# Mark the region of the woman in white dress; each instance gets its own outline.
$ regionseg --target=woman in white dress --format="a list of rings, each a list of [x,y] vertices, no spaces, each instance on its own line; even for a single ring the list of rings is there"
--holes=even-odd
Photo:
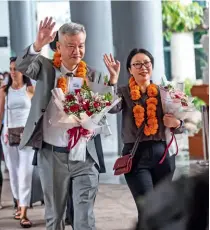
[[[16,220],[20,220],[20,225],[24,228],[28,228],[32,226],[32,224],[27,216],[27,209],[30,205],[32,182],[32,177],[33,169],[32,162],[34,151],[31,147],[25,147],[20,150],[17,145],[11,147],[8,140],[8,128],[26,127],[25,126],[28,117],[31,106],[31,98],[33,97],[34,89],[30,81],[30,79],[24,76],[20,72],[16,70],[16,63],[15,65],[16,58],[10,58],[10,75],[9,79],[8,84],[0,89],[0,123],[4,117],[4,126],[1,137],[3,150],[5,157],[5,162],[9,170],[10,182],[12,193],[14,197],[17,201],[18,205],[17,211],[15,213],[14,217]]]

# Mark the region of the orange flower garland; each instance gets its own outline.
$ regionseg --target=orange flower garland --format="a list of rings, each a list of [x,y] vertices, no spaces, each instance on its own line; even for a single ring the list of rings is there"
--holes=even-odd
[[[136,83],[134,78],[132,76],[129,81],[129,85],[130,89],[131,99],[135,101],[135,100],[139,100],[141,97],[140,92],[140,88]]]
[[[60,53],[56,52],[55,51],[53,58],[53,64],[56,68],[60,68],[61,64],[61,57]]]
[[[86,76],[87,72],[87,66],[85,62],[84,61],[80,61],[77,67],[76,73],[75,76],[78,77],[82,78],[84,79],[82,80],[87,82]],[[68,88],[67,85],[67,78],[65,76],[61,76],[58,80],[57,83],[57,87],[63,89],[61,90],[65,93],[67,93]],[[60,53],[56,52],[55,51],[53,58],[53,64],[56,68],[60,68],[61,66],[61,57]]]
[[[146,115],[144,107],[138,104],[134,105],[133,112],[136,126],[139,128],[141,126],[145,119],[145,114],[146,116],[147,116],[144,129],[144,134],[147,136],[154,135],[157,133],[158,127],[158,122],[156,114],[158,101],[157,98],[155,98],[158,94],[158,89],[156,85],[154,84],[150,84],[147,88],[147,94],[149,98],[146,101],[146,106],[147,104],[146,110]],[[129,85],[131,98],[134,102],[135,101],[139,100],[141,97],[140,88],[136,83],[136,82],[133,76],[129,80]]]
[[[58,78],[57,83],[57,87],[62,89],[62,90],[65,95],[68,91],[67,82],[67,78],[64,76],[60,76],[62,77]]]

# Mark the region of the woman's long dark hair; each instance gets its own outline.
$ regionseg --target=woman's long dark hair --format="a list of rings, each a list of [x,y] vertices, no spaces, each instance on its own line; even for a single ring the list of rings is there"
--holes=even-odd
[[[23,83],[27,85],[27,87],[32,86],[32,84],[30,78],[29,78],[24,75],[23,76]],[[12,84],[12,79],[10,73],[9,76],[8,83],[5,88],[6,96],[8,93],[9,88]],[[11,63],[16,61],[17,57],[11,57],[10,60],[10,65]]]

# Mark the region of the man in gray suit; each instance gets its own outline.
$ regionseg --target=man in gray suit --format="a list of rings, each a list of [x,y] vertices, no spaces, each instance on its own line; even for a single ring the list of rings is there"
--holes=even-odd
[[[36,86],[36,90],[32,102],[31,109],[21,142],[20,149],[26,145],[32,146],[39,149],[38,160],[38,164],[44,196],[45,206],[45,214],[47,230],[62,230],[65,228],[64,219],[64,214],[66,205],[69,181],[72,180],[72,192],[74,211],[74,230],[95,230],[95,220],[93,212],[93,207],[98,187],[98,169],[100,169],[99,159],[95,147],[94,138],[89,141],[87,145],[86,161],[70,161],[68,156],[69,152],[67,148],[68,142],[66,135],[67,129],[53,127],[49,125],[49,118],[52,114],[50,102],[52,97],[51,90],[56,86],[57,78],[56,72],[51,60],[39,55],[42,47],[54,40],[56,32],[52,33],[55,23],[52,22],[52,18],[45,18],[44,22],[41,21],[36,41],[24,51],[23,55],[18,57],[16,66],[18,70],[27,76],[37,81]],[[84,26],[76,23],[66,23],[58,30],[59,38],[57,45],[57,49],[61,55],[61,66],[59,70],[62,75],[68,76],[68,73],[74,74],[78,65],[83,58],[85,53],[85,46],[86,32]],[[103,85],[104,81],[102,74],[87,67],[87,76],[88,80]],[[117,84],[120,67],[119,63],[113,61],[112,68],[115,71],[110,71],[110,86]]]

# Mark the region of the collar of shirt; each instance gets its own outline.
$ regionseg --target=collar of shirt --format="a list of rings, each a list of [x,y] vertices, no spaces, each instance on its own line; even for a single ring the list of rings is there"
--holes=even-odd
[[[77,68],[73,70],[75,71],[72,71],[68,70],[61,62],[61,66],[60,69],[61,73],[65,75],[65,74],[69,73],[73,73],[75,75],[77,70]]]

